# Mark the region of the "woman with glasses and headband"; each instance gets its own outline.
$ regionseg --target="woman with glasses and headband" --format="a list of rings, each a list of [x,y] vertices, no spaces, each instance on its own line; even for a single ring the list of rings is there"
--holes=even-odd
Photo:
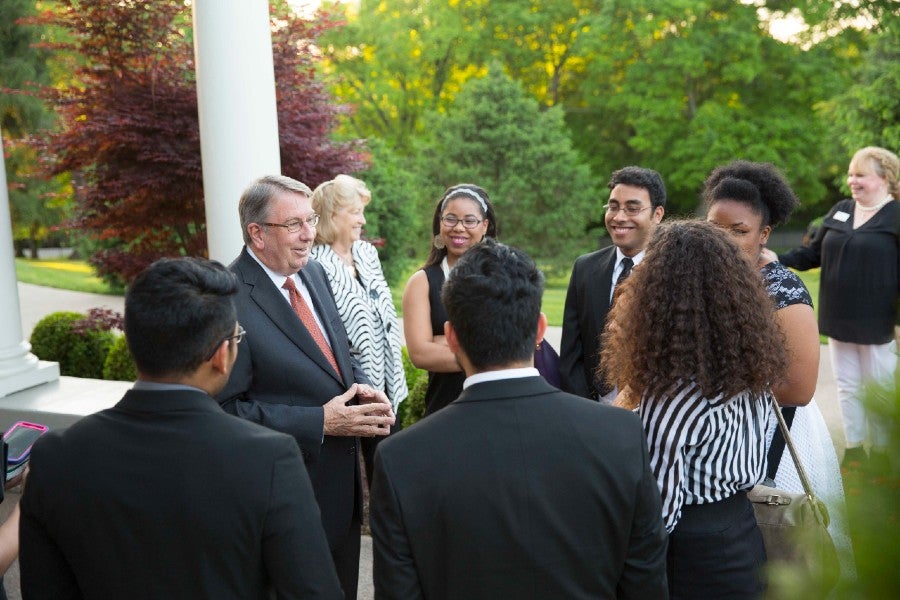
[[[408,396],[401,351],[402,344],[399,325],[390,290],[384,276],[376,248],[362,239],[362,231],[366,221],[364,214],[365,207],[371,200],[371,194],[364,182],[350,176],[341,174],[317,187],[311,198],[313,210],[320,215],[312,256],[324,269],[350,342],[350,353],[358,359],[372,386],[385,392],[396,415],[399,403]],[[382,437],[360,438],[368,484],[371,484],[375,448]],[[399,431],[400,423],[398,419],[390,432]]]
[[[402,299],[404,332],[410,358],[414,365],[429,372],[429,381],[425,399],[427,415],[439,410],[457,398],[461,391],[465,376],[445,340],[444,325],[448,318],[440,296],[443,283],[459,258],[470,248],[479,243],[486,237],[496,238],[497,226],[493,207],[485,190],[473,184],[460,184],[447,189],[436,206],[432,224],[432,247],[424,267],[412,275],[407,284]]]

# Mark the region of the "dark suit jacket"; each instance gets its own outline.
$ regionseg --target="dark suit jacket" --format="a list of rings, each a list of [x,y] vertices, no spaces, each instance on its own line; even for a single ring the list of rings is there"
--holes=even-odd
[[[357,454],[358,441],[356,437],[323,437],[323,405],[334,397],[344,393],[355,382],[370,383],[357,360],[351,358],[348,338],[321,265],[311,259],[299,274],[310,291],[315,309],[330,341],[342,375],[339,379],[325,357],[288,302],[266,273],[245,249],[229,268],[237,275],[241,285],[235,301],[240,322],[247,332],[227,386],[217,397],[226,411],[293,436],[300,447],[322,512],[323,525],[331,548],[342,545],[354,517],[360,519],[358,509],[362,505]]]
[[[200,391],[131,391],[114,407],[82,419],[66,430],[48,433],[33,446],[30,474],[21,502],[20,566],[23,597],[52,599],[87,598],[101,599],[182,598],[234,599],[267,598],[266,587],[272,584],[280,598],[342,598],[309,479],[294,440],[224,413],[212,398]]]
[[[623,409],[608,407],[557,390],[538,377],[475,384],[449,406],[378,444],[370,503],[370,520],[374,544],[374,577],[377,599],[449,599],[646,598],[655,600],[666,597],[666,537],[662,522],[659,490],[649,467],[645,436],[637,415]]]
[[[595,398],[608,392],[610,388],[596,379],[595,373],[599,364],[600,340],[610,306],[611,279],[616,260],[616,246],[611,246],[580,257],[575,262],[570,280],[565,303],[560,353],[560,375],[563,390],[586,398]]]

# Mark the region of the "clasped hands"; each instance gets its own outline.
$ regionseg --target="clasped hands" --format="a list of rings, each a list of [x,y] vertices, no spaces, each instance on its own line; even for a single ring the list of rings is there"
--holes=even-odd
[[[391,404],[384,392],[373,389],[370,385],[354,383],[345,393],[333,398],[324,405],[324,434],[332,436],[350,436],[371,437],[388,435],[395,419]],[[359,401],[357,405],[347,405],[354,397]]]

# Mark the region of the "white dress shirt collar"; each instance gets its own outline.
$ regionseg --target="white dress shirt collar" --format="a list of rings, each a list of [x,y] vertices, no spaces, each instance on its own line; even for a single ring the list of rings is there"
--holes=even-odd
[[[475,374],[465,379],[462,389],[466,389],[472,385],[485,382],[519,378],[531,377],[540,375],[536,368],[532,367],[526,367],[522,368],[517,368],[489,371]]]

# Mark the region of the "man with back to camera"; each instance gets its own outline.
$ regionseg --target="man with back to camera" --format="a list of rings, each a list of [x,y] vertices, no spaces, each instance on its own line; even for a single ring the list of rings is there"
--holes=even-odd
[[[239,321],[253,333],[242,348],[226,388],[216,397],[226,411],[294,436],[302,452],[322,515],[322,522],[341,584],[347,599],[357,598],[362,512],[362,491],[358,455],[358,436],[386,435],[394,421],[391,405],[383,391],[372,389],[360,363],[351,356],[349,340],[322,267],[309,258],[319,217],[313,212],[308,185],[281,175],[261,177],[245,190],[238,206],[245,247],[230,268],[240,279],[236,302]]]
[[[448,343],[467,375],[463,393],[443,410],[381,442],[377,451],[369,517],[373,534],[375,595],[377,599],[614,598],[666,598],[666,535],[662,524],[660,493],[649,467],[644,431],[636,414],[564,393],[549,385],[532,366],[534,347],[546,330],[546,318],[540,311],[544,278],[526,254],[489,240],[470,249],[456,264],[441,293],[450,321],[444,326]]]
[[[562,390],[609,404],[615,399],[616,391],[596,377],[601,347],[600,336],[604,329],[616,284],[628,277],[632,268],[641,262],[646,247],[664,214],[666,201],[666,190],[661,176],[655,170],[629,165],[612,173],[609,183],[610,195],[605,207],[605,223],[613,245],[579,257],[574,264],[565,302],[560,355],[560,375]]]
[[[254,598],[342,598],[310,482],[294,439],[224,413],[212,396],[225,385],[245,332],[237,321],[233,298],[238,286],[236,278],[218,262],[187,258],[158,260],[135,279],[125,298],[125,335],[138,371],[138,380],[115,407],[83,418],[66,430],[50,432],[33,445],[30,476],[21,501],[20,568],[24,598],[66,599],[165,598],[249,599]]]

